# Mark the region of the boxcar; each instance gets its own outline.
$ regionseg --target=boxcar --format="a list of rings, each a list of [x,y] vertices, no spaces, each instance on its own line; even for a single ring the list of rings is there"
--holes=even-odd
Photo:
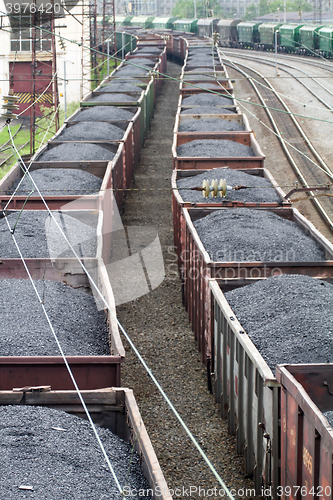
[[[173,24],[173,29],[180,31],[186,32],[197,33],[197,26],[198,20],[194,19],[177,19]]]
[[[153,19],[154,21],[154,16],[136,16],[131,19],[130,26],[134,26],[144,28],[142,29],[147,29],[152,27]]]
[[[277,33],[277,44],[280,45],[280,36],[279,29],[282,23],[275,24],[273,23],[264,23],[259,26],[260,42],[259,48],[263,50],[271,49],[275,48],[275,43],[276,31]]]
[[[296,52],[300,45],[300,28],[305,24],[284,24],[279,28],[280,34],[280,51],[285,52]]]
[[[155,18],[152,23],[153,30],[154,29],[173,29],[173,25],[174,21],[178,18],[174,17],[155,17]]]
[[[299,31],[300,35],[300,41],[299,54],[314,54],[314,52],[319,50],[319,36],[318,31],[324,26],[314,26],[306,25],[301,27]]]
[[[124,16],[119,15],[115,16],[115,23],[117,27],[122,26],[130,26],[133,16]],[[112,18],[108,21],[111,23],[113,23],[113,19]]]
[[[197,25],[197,32],[199,36],[202,36],[211,37],[212,35],[216,30],[219,19],[215,18],[207,18],[205,19],[199,19]]]
[[[219,35],[219,42],[220,46],[229,47],[235,47],[238,41],[237,26],[241,21],[240,19],[220,19],[217,25],[216,31]]]
[[[238,40],[240,48],[257,48],[260,40],[259,35],[259,25],[262,23],[248,22],[242,22],[237,25]]]
[[[333,27],[324,27],[319,30],[318,35],[319,33],[319,47],[320,55],[331,58],[332,57],[333,49]]]

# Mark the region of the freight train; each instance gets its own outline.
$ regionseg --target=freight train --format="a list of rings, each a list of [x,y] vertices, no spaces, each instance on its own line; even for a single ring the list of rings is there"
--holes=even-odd
[[[158,34],[144,30],[125,42],[132,48],[124,60],[100,85],[82,101],[80,109],[70,117],[60,131],[32,160],[30,171],[47,173],[60,168],[86,172],[101,179],[100,191],[83,196],[62,186],[63,192],[47,193],[46,200],[54,211],[66,206],[66,213],[80,222],[83,214],[89,226],[96,228],[98,243],[93,255],[79,254],[112,309],[107,312],[111,355],[67,357],[81,388],[93,391],[104,387],[121,386],[120,368],[125,359],[125,353],[114,318],[114,298],[106,265],[117,246],[113,227],[119,223],[115,218],[114,201],[121,212],[124,202],[124,192],[130,185],[166,70],[167,55],[183,62],[179,92],[179,103],[174,130],[172,192],[175,243],[183,291],[183,298],[199,349],[223,417],[228,419],[228,431],[236,436],[237,451],[245,456],[245,473],[253,475],[257,492],[273,498],[298,498],[311,495],[332,500],[332,482],[333,431],[322,412],[333,409],[330,395],[333,387],[333,370],[328,346],[324,365],[312,363],[313,359],[320,359],[316,345],[300,365],[294,364],[296,348],[288,346],[286,366],[272,366],[267,360],[265,347],[259,350],[242,323],[252,315],[261,318],[271,331],[265,334],[276,342],[273,306],[281,301],[266,290],[257,303],[263,305],[272,296],[267,312],[253,313],[255,290],[249,286],[268,286],[274,279],[306,279],[307,290],[314,283],[327,294],[333,280],[333,246],[291,204],[265,167],[265,158],[245,116],[234,101],[232,84],[220,56],[207,41],[198,39],[194,34],[168,31]],[[9,391],[14,387],[50,385],[59,391],[71,389],[71,382],[63,367],[62,359],[51,356],[17,356],[0,357],[0,391]],[[91,290],[91,283],[77,260],[61,252],[51,258],[31,258],[27,264],[34,279],[54,280],[76,288]],[[0,203],[9,212],[42,210],[40,199],[33,194],[7,194],[14,182],[22,178],[21,166],[17,166],[2,180]],[[256,219],[261,219],[263,231],[272,226],[278,238],[267,237],[264,259],[254,253],[249,261],[245,254],[250,249],[250,232],[245,227],[253,227]],[[2,257],[0,271],[2,278],[23,277],[24,271],[19,259]],[[242,291],[251,309],[236,314],[230,304],[235,298],[224,293]],[[309,332],[309,323],[304,323],[302,345],[318,337],[312,330],[322,326],[317,314]],[[302,239],[301,249],[310,244],[310,254],[315,251],[318,259],[298,258],[296,236]],[[303,325],[304,311],[298,313],[295,293],[288,301]],[[237,234],[246,236],[238,248],[233,248]],[[291,228],[292,236],[282,243],[286,228]],[[273,245],[280,257],[278,261],[269,254]],[[332,343],[318,335],[321,348]],[[105,123],[104,133],[99,137],[99,123]],[[311,311],[311,298],[307,297],[306,308]],[[255,233],[255,244],[264,240]],[[211,254],[211,242],[219,246]],[[119,407],[118,397],[114,394],[113,401]],[[219,95],[207,92],[219,88]]]
[[[333,26],[313,25],[302,22],[293,24],[277,22],[273,23],[244,21],[240,19],[219,19],[215,18],[199,19],[184,19],[136,16],[116,16],[116,25],[121,29],[129,30],[136,26],[146,29],[167,30],[192,33],[201,37],[212,37],[213,33],[218,33],[219,45],[223,47],[262,50],[274,50],[276,45],[279,52],[288,53],[295,53],[301,55],[314,55],[332,58],[333,54]]]

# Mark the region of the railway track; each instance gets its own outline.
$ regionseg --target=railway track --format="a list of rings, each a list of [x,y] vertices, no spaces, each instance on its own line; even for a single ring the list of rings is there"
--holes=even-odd
[[[268,80],[259,72],[242,63],[237,62],[237,68],[230,62],[225,62],[226,65],[231,67],[240,73],[248,79],[257,95],[260,102],[265,108],[267,114],[272,125],[272,128],[278,139],[285,155],[302,185],[308,188],[311,186],[324,186],[333,181],[333,173],[316,149],[296,118],[293,116],[291,111],[286,103]],[[318,198],[318,193],[310,192],[311,200],[320,214],[326,225],[333,231],[333,197],[320,195],[320,202]],[[238,67],[241,66],[244,70]]]
[[[322,89],[329,94],[330,97],[333,97],[333,92],[328,88],[323,85],[319,80],[303,70],[294,66],[284,63],[279,60],[278,67],[291,76],[299,83],[313,96],[322,104],[329,110],[333,111],[333,107],[327,102],[319,96],[316,90],[310,88],[302,79],[303,78],[309,78]],[[275,61],[270,59],[248,55],[241,54],[232,52],[227,52],[227,55],[233,56],[244,59],[251,60],[265,64],[273,67],[277,64]],[[299,72],[304,76],[301,78],[296,76],[293,72],[285,68],[291,68],[295,71]]]

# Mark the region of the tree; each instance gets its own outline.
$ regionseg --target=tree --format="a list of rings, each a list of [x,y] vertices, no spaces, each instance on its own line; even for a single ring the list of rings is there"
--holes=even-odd
[[[219,3],[213,0],[196,0],[196,6],[197,18],[216,17],[224,18],[224,11]],[[178,0],[175,5],[172,11],[172,15],[181,18],[194,18],[194,0]]]
[[[280,11],[280,14],[284,12],[284,0],[273,0],[271,3],[267,0],[260,0],[258,4],[251,4],[246,10],[245,19],[250,20],[256,17],[262,16],[269,13],[274,13]],[[304,12],[308,12],[314,10],[311,4],[303,0],[296,1],[286,0],[286,12],[297,12],[300,10]]]

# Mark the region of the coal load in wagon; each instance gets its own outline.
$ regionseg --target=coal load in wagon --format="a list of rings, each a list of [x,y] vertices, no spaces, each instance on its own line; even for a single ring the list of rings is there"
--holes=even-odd
[[[308,236],[303,231],[295,222],[284,219],[270,211],[243,208],[218,210],[194,222],[198,235],[210,257],[213,261],[234,262],[256,262],[260,261],[267,262],[302,262],[321,261],[325,260],[324,252],[314,239]]]
[[[130,65],[134,67],[136,67],[138,66],[146,68],[147,67],[151,67],[155,66],[156,62],[151,60],[151,59],[140,57],[135,57],[128,60],[126,60],[124,61],[125,65]]]
[[[139,99],[141,92],[138,92],[134,95],[129,95],[121,93],[107,93],[99,95],[95,97],[91,98],[86,102],[135,102]]]
[[[188,80],[205,80],[207,79],[211,80],[213,79],[213,75],[208,75],[194,74],[186,73],[185,77],[183,80],[184,83],[187,83]]]
[[[131,120],[135,113],[131,111],[114,106],[99,106],[97,107],[93,107],[86,109],[81,110],[80,112],[75,115],[74,120],[69,121],[101,121],[124,120]]]
[[[231,158],[238,157],[254,157],[255,155],[252,148],[243,144],[228,140],[204,139],[206,140],[195,140],[181,145],[177,147],[177,156],[182,157],[208,157],[212,158],[223,157]]]
[[[46,169],[42,169],[31,172],[31,176],[43,196],[77,195],[87,195],[97,193],[100,189],[102,183],[101,179],[87,172],[77,169],[57,169],[50,168]],[[28,195],[34,189],[28,177],[24,177],[21,183],[19,184],[19,180],[15,182],[12,188],[9,192],[12,193],[19,186],[16,192],[16,195]]]
[[[135,54],[141,53],[152,54],[161,54],[163,49],[155,47],[138,47],[137,52],[136,50]]]
[[[321,363],[333,363],[333,285],[318,279],[301,275],[281,275],[258,281],[257,283],[235,289],[225,294],[227,300],[240,323],[274,374],[276,364]]]
[[[95,122],[93,128],[90,122],[81,122],[78,124],[67,128],[55,139],[58,141],[70,141],[81,140],[92,141],[96,140],[113,141],[119,141],[123,138],[124,132],[123,130],[115,125],[107,123],[99,122]]]
[[[81,500],[118,500],[121,496],[88,421],[79,417],[54,409],[44,407],[19,405],[21,406],[0,406],[0,450],[2,458],[2,479],[0,489],[0,497],[7,500],[19,500],[29,498],[48,500],[72,499]],[[131,444],[124,441],[105,428],[95,427],[121,487],[127,487],[128,491],[149,491],[149,484],[141,472],[140,457]],[[22,485],[32,486],[32,492],[18,488]],[[151,497],[142,495],[146,500]]]
[[[205,132],[244,131],[245,129],[244,125],[235,120],[226,120],[215,118],[203,118],[197,119],[189,120],[183,123],[180,123],[178,129],[179,132],[194,132],[196,131]]]
[[[60,282],[36,280],[34,283],[46,309],[65,355],[72,356],[85,356],[110,355],[110,348],[108,344],[108,332],[104,310],[98,311],[95,301],[93,296],[83,291],[74,289]],[[60,352],[41,307],[31,283],[29,279],[5,279],[0,281],[0,315],[1,321],[0,334],[0,351],[2,356],[59,356]]]
[[[119,84],[129,84],[137,86],[140,85],[145,84],[145,82],[139,79],[129,76],[128,76],[125,78],[119,76],[119,77],[115,75],[116,76],[113,76],[109,83],[110,84],[114,83],[118,85]]]
[[[200,93],[187,97],[183,99],[181,105],[184,106],[230,106],[234,104],[232,98],[212,93]]]
[[[333,427],[333,411],[331,410],[329,411],[323,412],[323,414],[326,418],[328,421],[330,426]]]
[[[98,145],[83,143],[74,143],[69,144],[61,144],[51,148],[42,153],[38,158],[37,161],[41,162],[54,161],[60,162],[77,161],[111,161],[115,154],[108,149]]]
[[[61,212],[55,211],[53,213],[56,223],[47,211],[41,211],[27,210],[22,212],[18,219],[19,212],[12,212],[7,215],[7,220],[11,228],[14,228],[16,221],[15,234],[15,238],[24,258],[74,258],[73,252],[70,249],[61,231],[62,230],[65,234],[76,252],[81,257],[96,257],[97,247],[96,227],[97,223],[97,217],[90,214],[90,212],[82,212],[81,220]],[[19,258],[20,256],[15,245],[6,221],[3,217],[0,221],[0,258]],[[61,230],[57,227],[57,223],[60,226]]]
[[[201,115],[206,114],[214,114],[218,115],[227,114],[236,114],[235,110],[231,108],[226,108],[214,106],[195,106],[190,108],[184,109],[181,111],[181,115],[182,114]]]
[[[190,90],[193,89],[208,89],[216,91],[222,90],[223,88],[223,86],[218,86],[216,82],[211,83],[207,82],[197,82],[199,83],[187,84],[186,89]]]
[[[104,87],[98,88],[98,92],[108,93],[117,92],[137,92],[135,93],[141,92],[142,89],[136,85],[131,84],[122,82],[123,83],[118,83],[114,82]]]
[[[121,76],[126,75],[147,76],[149,75],[148,71],[151,69],[148,67],[138,67],[131,65],[132,66],[127,65],[122,67],[118,70],[117,71],[117,75]],[[114,76],[116,75],[111,75]]]
[[[281,202],[279,195],[272,186],[268,179],[254,175],[250,175],[242,171],[226,168],[216,168],[194,176],[181,178],[177,180],[177,185],[180,195],[184,201],[195,203],[220,203],[225,200],[226,201],[256,202],[260,203],[264,202],[277,203]],[[218,197],[216,198],[203,198],[202,192],[198,191],[192,191],[188,188],[195,187],[201,187],[204,179],[208,179],[210,184],[213,179],[225,179],[228,185],[232,187],[239,186],[249,186],[249,189],[235,190],[228,190],[225,198]]]

